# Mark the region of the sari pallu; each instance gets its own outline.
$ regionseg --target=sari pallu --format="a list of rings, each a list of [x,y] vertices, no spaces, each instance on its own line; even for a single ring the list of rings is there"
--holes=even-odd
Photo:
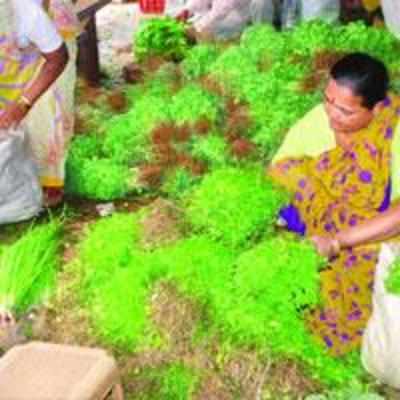
[[[390,205],[390,179],[391,147],[393,134],[399,119],[400,101],[396,96],[386,100],[383,109],[367,128],[352,134],[353,142],[348,149],[337,147],[314,158],[307,157],[283,159],[272,166],[270,173],[275,180],[293,193],[294,197],[289,212],[296,215],[297,226],[302,226],[303,232],[309,236],[316,235],[329,235],[353,226],[376,215]],[[352,350],[360,345],[363,332],[371,312],[371,295],[375,267],[379,248],[378,244],[360,246],[342,251],[338,257],[331,261],[329,267],[321,273],[321,295],[323,307],[309,313],[307,319],[312,332],[324,343],[332,354],[340,355]]]
[[[50,0],[47,12],[67,45],[69,52],[69,62],[65,70],[57,80],[42,96],[32,108],[23,123],[28,134],[34,159],[38,168],[42,186],[49,187],[62,187],[64,183],[64,166],[67,146],[73,133],[73,125],[74,107],[73,94],[76,76],[76,45],[75,41],[78,24],[72,4],[68,1],[62,0]],[[38,49],[32,46],[22,49],[18,48],[17,37],[13,23],[14,18],[11,0],[0,2],[0,21],[7,19],[10,23],[0,26],[0,111],[9,102],[17,100],[36,77],[44,61]]]

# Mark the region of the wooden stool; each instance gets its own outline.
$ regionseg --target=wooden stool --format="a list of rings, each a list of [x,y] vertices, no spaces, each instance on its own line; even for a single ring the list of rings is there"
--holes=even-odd
[[[0,360],[0,400],[104,400],[110,393],[113,400],[123,400],[123,393],[116,364],[113,358],[107,355],[104,350],[39,342],[33,342],[26,345],[16,346],[6,353]]]

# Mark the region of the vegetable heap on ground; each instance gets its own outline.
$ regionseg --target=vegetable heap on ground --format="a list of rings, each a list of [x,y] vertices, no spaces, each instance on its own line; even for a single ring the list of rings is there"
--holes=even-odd
[[[177,52],[185,59],[179,64],[166,62],[155,72],[148,72],[142,83],[126,87],[127,110],[103,122],[97,130],[74,140],[67,163],[67,188],[72,194],[99,200],[112,200],[133,193],[150,193],[167,198],[180,210],[178,234],[169,244],[161,243],[150,248],[143,243],[145,232],[149,230],[149,209],[133,214],[117,214],[90,226],[74,267],[81,278],[76,288],[84,308],[88,310],[96,332],[104,342],[129,351],[164,340],[149,316],[149,303],[156,284],[160,282],[172,283],[182,295],[194,300],[203,311],[208,325],[197,329],[205,334],[216,335],[228,345],[254,349],[261,354],[298,360],[311,376],[331,386],[340,385],[361,374],[361,367],[356,353],[342,359],[331,358],[320,343],[310,335],[305,322],[305,312],[319,303],[319,270],[324,264],[309,243],[275,230],[274,221],[277,210],[288,201],[288,196],[266,179],[263,170],[277,149],[289,127],[319,102],[330,65],[344,53],[359,49],[380,57],[394,74],[399,64],[400,48],[392,34],[356,23],[346,26],[332,26],[319,22],[303,24],[290,32],[280,33],[265,25],[248,28],[237,43],[227,46],[219,44],[200,44],[189,49],[177,38],[179,29],[167,20],[155,20],[145,27],[154,29],[139,34],[139,55],[164,56],[168,59]],[[160,38],[171,34],[171,47],[166,54],[160,54]]]
[[[124,112],[110,117],[110,113],[104,111],[103,121],[99,113],[91,112],[88,117],[98,123],[98,130],[93,128],[93,121],[88,121],[88,133],[83,137],[78,135],[72,144],[67,164],[67,191],[79,196],[101,200],[120,198],[129,193],[172,188],[176,196],[177,186],[170,183],[175,179],[182,179],[182,170],[187,172],[186,182],[193,182],[206,173],[222,166],[240,165],[257,161],[265,165],[272,157],[289,127],[320,101],[323,87],[330,65],[343,54],[353,51],[364,51],[378,57],[384,61],[393,75],[395,88],[399,85],[400,46],[394,37],[385,30],[365,27],[361,22],[342,26],[334,26],[319,22],[306,23],[289,32],[281,33],[266,25],[249,27],[243,34],[239,42],[229,46],[218,44],[200,44],[190,48],[184,40],[182,24],[164,18],[148,21],[139,32],[136,41],[136,52],[148,61],[156,56],[164,57],[164,62],[157,71],[148,70],[142,83],[127,86],[125,90],[128,105]],[[169,61],[171,52],[180,54],[184,59],[179,65]]]

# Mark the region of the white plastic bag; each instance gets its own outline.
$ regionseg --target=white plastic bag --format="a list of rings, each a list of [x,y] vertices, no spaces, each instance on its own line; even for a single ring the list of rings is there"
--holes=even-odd
[[[337,21],[339,17],[340,9],[340,0],[301,0],[301,21],[307,21],[315,19],[320,19],[331,23]]]
[[[31,158],[28,150],[24,131],[21,128],[17,130],[0,131],[0,224],[22,221],[30,218],[39,213],[42,206],[42,194],[35,166]]]
[[[390,31],[396,36],[400,38],[400,0],[381,0],[381,4],[382,10],[384,15],[385,23]]]
[[[400,388],[400,296],[388,293],[385,287],[385,280],[389,273],[394,261],[400,254],[400,245],[396,244],[382,244],[375,275],[373,298],[373,311],[365,332],[363,338],[361,358],[364,366],[368,372],[375,376],[378,380],[395,388]]]

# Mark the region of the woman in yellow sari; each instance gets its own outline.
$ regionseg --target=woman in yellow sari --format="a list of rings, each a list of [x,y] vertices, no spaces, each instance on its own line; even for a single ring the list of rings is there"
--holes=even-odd
[[[73,7],[69,0],[0,0],[0,129],[5,130],[22,122],[29,136],[34,159],[37,165],[44,192],[45,201],[49,206],[62,200],[64,178],[64,165],[67,145],[73,132],[73,97],[76,69],[75,65],[77,22]]]
[[[331,69],[331,78],[326,88],[324,106],[332,137],[326,138],[310,137],[310,132],[303,132],[303,141],[310,144],[308,149],[304,148],[304,154],[291,155],[286,141],[270,169],[271,177],[294,193],[293,203],[280,213],[290,229],[311,236],[334,238],[339,232],[356,227],[365,221],[375,217],[388,208],[393,192],[393,167],[397,162],[392,151],[393,143],[398,141],[396,130],[400,114],[400,99],[395,96],[388,96],[388,74],[383,64],[365,54],[355,53],[343,58]],[[309,313],[308,318],[309,327],[333,355],[341,355],[356,348],[360,345],[363,332],[371,312],[371,293],[379,246],[375,244],[368,244],[346,248],[340,251],[340,242],[330,240],[331,257],[329,268],[321,272],[322,307]]]

